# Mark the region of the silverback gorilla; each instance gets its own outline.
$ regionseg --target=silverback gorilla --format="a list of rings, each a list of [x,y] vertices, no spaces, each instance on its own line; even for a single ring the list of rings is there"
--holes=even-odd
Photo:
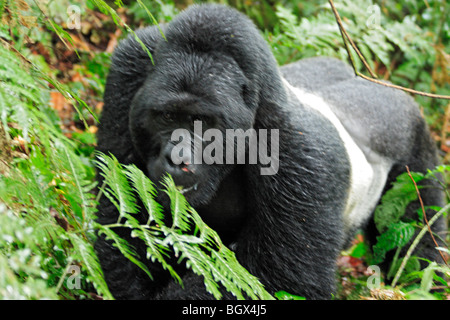
[[[383,193],[408,164],[412,171],[424,172],[438,164],[435,147],[425,122],[413,100],[402,92],[355,77],[350,67],[344,63],[332,58],[309,58],[279,68],[268,46],[253,23],[245,16],[233,9],[219,5],[193,5],[160,30],[154,26],[138,30],[136,34],[152,54],[153,61],[132,35],[122,41],[114,53],[104,96],[104,107],[98,134],[98,151],[114,154],[121,163],[138,165],[156,185],[167,172],[182,189],[187,200],[234,251],[239,262],[260,280],[270,293],[282,290],[311,299],[330,299],[335,289],[336,259],[356,230],[362,228],[373,230],[372,214]],[[176,145],[171,136],[174,130],[183,128],[193,133],[194,121],[201,121],[204,130],[214,128],[224,133],[230,129],[278,130],[277,159],[279,166],[274,174],[260,174],[267,163],[203,164],[174,161],[171,151]],[[113,295],[119,299],[212,299],[206,291],[202,279],[179,265],[177,271],[183,274],[183,288],[171,281],[170,275],[156,263],[144,260],[153,276],[152,280],[103,238],[99,237],[96,247],[106,279]],[[98,209],[98,223],[107,224],[117,221],[118,212],[106,197],[102,197]],[[421,195],[426,205],[443,206],[443,194],[436,188],[425,188]],[[416,254],[433,260],[438,256],[430,237],[425,239]],[[146,249],[124,229],[117,229],[117,233],[132,244],[144,258]],[[442,232],[446,226],[443,219],[433,225],[433,232]],[[411,219],[417,219],[415,203],[408,210]],[[158,201],[167,208],[167,201],[161,191]],[[141,221],[147,221],[143,211]]]

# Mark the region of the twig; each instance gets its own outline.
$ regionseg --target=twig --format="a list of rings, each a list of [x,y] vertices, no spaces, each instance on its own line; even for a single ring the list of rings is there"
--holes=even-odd
[[[393,84],[384,82],[379,80],[368,77],[356,71],[357,75],[365,79],[373,82],[379,84],[389,87],[402,90],[413,94],[429,97],[431,98],[442,99],[450,100],[450,96],[435,94],[419,91],[412,89]]]
[[[408,250],[402,262],[400,267],[397,272],[392,283],[392,287],[395,287],[397,282],[407,263],[410,257],[420,241],[427,231],[428,231],[427,226],[424,226],[417,236]],[[447,204],[447,205],[434,215],[429,221],[429,226],[433,225],[436,220],[448,210],[450,209],[450,204]]]
[[[332,2],[330,2],[335,18],[338,24],[340,33],[343,40],[344,44],[346,50],[351,63],[353,69],[356,77],[358,74],[355,62],[352,55],[349,47],[347,38],[346,37],[344,31],[346,30],[342,27],[342,22],[339,15]]]
[[[9,50],[13,51],[25,64],[30,65],[34,67],[31,61],[27,58],[19,51],[15,48],[7,41],[1,38],[0,37],[0,42]]]
[[[98,204],[100,201],[100,199],[103,194],[103,191],[106,186],[106,180],[104,180],[101,186],[98,190],[98,193],[95,200]]]
[[[345,37],[346,38],[347,38],[350,43],[362,62],[370,74],[373,78],[377,78],[373,71],[371,69],[364,57],[359,50],[349,35],[346,31],[344,27],[341,19],[334,5],[333,0],[329,0],[330,5],[334,14],[342,35],[344,39],[345,45],[346,43]],[[348,46],[346,44],[346,48],[349,56],[351,56]],[[359,73],[356,70],[355,65],[353,65],[355,73]]]
[[[406,166],[406,168],[407,172],[415,187],[419,200],[423,214],[424,220],[428,228],[428,230],[433,241],[436,247],[440,247],[439,246],[434,236],[429,223],[428,220],[424,206],[423,201],[420,194],[417,184],[412,176],[408,166]],[[446,262],[445,258],[440,250],[438,250],[445,264],[448,266],[447,262]]]
[[[369,81],[389,87],[402,90],[413,94],[420,95],[432,98],[450,100],[450,96],[429,93],[415,90],[397,85],[392,84],[384,82],[377,80],[375,75],[369,66],[363,55],[360,52],[355,44],[350,37],[346,31],[344,27],[341,19],[334,5],[333,0],[329,0],[329,3],[334,14],[342,36],[344,43],[346,49],[352,64],[355,74]],[[348,46],[347,41],[349,41],[351,45],[366,68],[372,77],[368,77],[362,74],[357,70]]]
[[[71,256],[68,260],[66,267],[63,272],[63,273],[60,278],[56,287],[56,293],[58,293],[62,286],[66,276],[67,275],[72,264],[73,259]]]

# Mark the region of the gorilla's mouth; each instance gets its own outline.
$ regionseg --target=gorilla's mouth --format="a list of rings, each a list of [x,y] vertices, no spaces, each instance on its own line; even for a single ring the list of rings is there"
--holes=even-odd
[[[198,183],[199,185],[198,181],[197,183],[190,187],[184,188],[179,191],[181,192],[179,193],[184,194],[192,190],[196,191],[198,188]]]

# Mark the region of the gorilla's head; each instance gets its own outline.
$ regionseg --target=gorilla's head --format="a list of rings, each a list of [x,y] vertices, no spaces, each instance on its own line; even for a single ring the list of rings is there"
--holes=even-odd
[[[194,207],[209,203],[224,178],[232,171],[234,166],[226,163],[225,141],[226,129],[241,129],[245,131],[253,127],[259,105],[266,100],[277,99],[278,90],[281,85],[276,63],[267,45],[252,22],[246,17],[235,10],[213,5],[208,9],[216,14],[204,15],[194,6],[182,13],[173,21],[164,27],[165,40],[159,41],[152,55],[155,64],[145,66],[147,75],[146,79],[135,95],[130,108],[130,130],[135,149],[143,162],[152,181],[157,182],[167,173],[172,176],[176,184],[180,186],[187,199]],[[212,143],[208,139],[193,141],[201,138],[203,132],[213,127],[222,133],[223,161],[217,161],[213,164],[199,163],[187,158],[196,152],[193,158],[197,158],[207,144]],[[190,134],[191,141],[190,150],[181,155],[183,162],[174,161],[172,150],[179,140],[173,141],[172,134],[176,129],[183,129]],[[194,123],[197,119],[202,123],[202,133],[194,132]]]
[[[241,129],[246,130],[252,127],[256,111],[250,109],[245,102],[247,79],[237,63],[230,57],[197,52],[177,52],[170,48],[170,55],[166,55],[163,49],[155,55],[155,65],[149,76],[132,101],[130,117],[131,133],[135,147],[145,164],[149,176],[152,181],[157,182],[167,173],[172,176],[176,184],[181,187],[187,199],[194,207],[209,202],[223,179],[233,169],[234,165],[226,163],[225,141],[226,129]],[[222,160],[208,165],[203,158],[203,151],[210,142],[219,143],[223,146]],[[216,141],[220,136],[210,137],[211,141],[202,134],[209,129],[216,129],[221,133],[222,141]],[[189,137],[173,138],[174,132],[181,129],[189,133]],[[180,153],[174,153],[174,147],[187,142],[189,146]],[[194,130],[194,121],[199,121],[195,125],[201,124],[201,131]],[[174,156],[181,157],[181,164]],[[200,158],[202,163],[196,160]]]

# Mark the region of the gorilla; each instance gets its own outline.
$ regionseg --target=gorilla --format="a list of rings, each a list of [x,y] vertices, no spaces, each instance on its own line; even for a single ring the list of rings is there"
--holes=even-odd
[[[282,290],[311,299],[330,299],[335,289],[336,259],[358,229],[365,228],[375,237],[372,219],[374,209],[385,191],[407,165],[412,171],[423,172],[438,165],[437,151],[425,122],[414,100],[403,92],[356,77],[348,65],[334,58],[308,58],[279,68],[266,42],[250,19],[232,8],[214,4],[191,6],[166,25],[149,27],[138,30],[136,34],[151,54],[131,35],[120,43],[114,53],[104,95],[104,104],[98,134],[98,151],[111,153],[123,164],[135,164],[160,188],[160,179],[167,173],[171,175],[187,200],[235,253],[238,260],[249,272],[258,277],[267,290],[272,293]],[[174,283],[166,270],[156,263],[144,260],[153,276],[153,280],[126,258],[105,237],[99,237],[95,245],[110,290],[117,299],[212,299],[200,278],[179,264],[177,271],[183,274],[183,288]],[[197,163],[185,159],[189,151],[177,162],[172,152],[180,140],[172,139],[174,130],[183,129],[196,137],[194,126],[198,121],[202,124],[200,136],[211,128],[223,133],[223,140],[214,143],[225,144],[225,133],[230,129],[253,130],[258,139],[263,131],[278,132],[277,141],[267,138],[266,149],[278,154],[270,155],[279,165],[271,174],[261,174],[268,164],[260,161]],[[119,214],[107,197],[101,197],[98,209],[98,223],[105,224],[116,222]],[[443,206],[444,197],[438,188],[425,188],[421,194],[425,205]],[[416,254],[431,260],[438,259],[431,237],[425,237]],[[131,244],[141,256],[145,257],[145,247],[127,230],[118,228],[117,233]],[[436,234],[445,230],[445,221],[441,219],[431,227]],[[408,214],[411,219],[418,219],[416,203],[409,206]],[[205,147],[209,142],[205,134],[196,147],[192,142],[192,150]],[[158,200],[168,211],[168,201],[160,191]],[[252,148],[247,135],[245,152]],[[140,219],[146,221],[146,213],[142,211]]]

